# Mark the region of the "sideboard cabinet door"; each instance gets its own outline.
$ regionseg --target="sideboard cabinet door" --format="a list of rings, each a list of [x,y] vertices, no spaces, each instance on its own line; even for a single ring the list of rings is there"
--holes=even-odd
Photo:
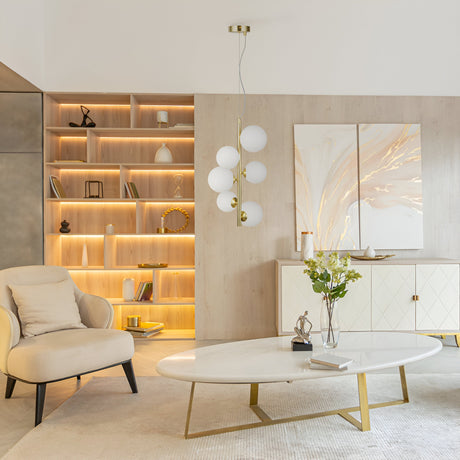
[[[347,285],[347,293],[345,297],[339,300],[339,319],[341,331],[371,331],[371,265],[359,265],[353,264],[352,268],[360,273],[363,276],[358,281]]]
[[[459,330],[459,265],[453,264],[429,264],[416,266],[416,286],[417,294],[419,299],[416,303],[416,330]]]
[[[415,330],[415,301],[412,299],[415,294],[415,265],[372,265],[372,330],[381,331],[411,331]]]

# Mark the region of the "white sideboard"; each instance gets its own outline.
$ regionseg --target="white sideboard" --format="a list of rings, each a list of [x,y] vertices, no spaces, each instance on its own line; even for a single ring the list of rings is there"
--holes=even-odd
[[[460,324],[460,261],[451,259],[387,259],[378,262],[352,261],[352,265],[363,277],[348,286],[348,294],[340,301],[339,308],[341,331],[407,331],[430,332],[459,332]],[[306,310],[313,325],[312,331],[319,331],[319,316],[322,302],[321,295],[313,292],[310,279],[303,273],[305,265],[301,260],[280,259],[276,261],[277,281],[277,327],[278,335],[291,335],[298,317]]]

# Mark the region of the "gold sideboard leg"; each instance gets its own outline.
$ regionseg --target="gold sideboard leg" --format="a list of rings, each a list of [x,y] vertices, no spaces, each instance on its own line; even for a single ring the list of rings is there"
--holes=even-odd
[[[455,340],[457,347],[460,347],[460,334],[455,334]]]
[[[404,365],[399,367],[400,375],[401,385],[403,397],[404,402],[408,404],[409,400],[407,384]]]
[[[188,439],[188,437],[190,422],[192,407],[193,400],[195,387],[195,382],[192,382],[190,394],[190,396],[188,408],[186,422],[184,436],[185,439]]]
[[[369,412],[368,399],[366,379],[366,373],[362,373],[357,375],[358,383],[358,388],[360,405],[361,425],[361,431],[370,431],[370,423]]]
[[[259,384],[257,383],[253,383],[251,384],[250,385],[250,404],[251,406],[259,404],[258,403],[258,398]]]

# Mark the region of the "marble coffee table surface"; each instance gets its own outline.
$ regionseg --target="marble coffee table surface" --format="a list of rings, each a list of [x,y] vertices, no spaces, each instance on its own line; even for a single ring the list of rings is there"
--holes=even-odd
[[[443,349],[440,341],[431,337],[410,333],[388,332],[349,332],[341,333],[338,347],[332,350],[324,350],[319,333],[313,335],[313,352],[291,351],[291,337],[274,337],[226,343],[199,348],[176,354],[163,359],[157,365],[157,370],[161,375],[175,379],[193,382],[224,383],[253,383],[276,382],[327,377],[341,375],[365,373],[381,369],[401,366],[433,355]],[[326,353],[346,357],[354,360],[345,371],[309,369],[309,357]]]

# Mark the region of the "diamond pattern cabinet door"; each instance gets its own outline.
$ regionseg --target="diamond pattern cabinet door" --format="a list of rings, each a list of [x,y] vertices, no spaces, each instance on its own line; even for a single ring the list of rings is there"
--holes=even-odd
[[[307,275],[303,273],[305,266],[281,266],[280,294],[279,298],[281,302],[278,320],[278,335],[295,335],[294,330],[298,317],[308,310],[308,317],[313,325],[312,331],[320,331],[320,323],[321,295],[313,291],[311,282]]]
[[[363,277],[354,283],[350,283],[347,287],[348,291],[344,298],[339,300],[339,317],[340,327],[342,331],[371,331],[371,265],[357,265],[353,264],[352,268],[359,272]]]
[[[394,330],[409,331],[415,330],[415,303],[412,298],[415,293],[415,265],[387,265],[383,266],[372,265],[372,329],[378,331],[390,331]]]
[[[416,302],[416,330],[459,330],[459,266],[455,264],[434,264],[432,265],[416,265],[416,284],[417,294],[420,300]]]

